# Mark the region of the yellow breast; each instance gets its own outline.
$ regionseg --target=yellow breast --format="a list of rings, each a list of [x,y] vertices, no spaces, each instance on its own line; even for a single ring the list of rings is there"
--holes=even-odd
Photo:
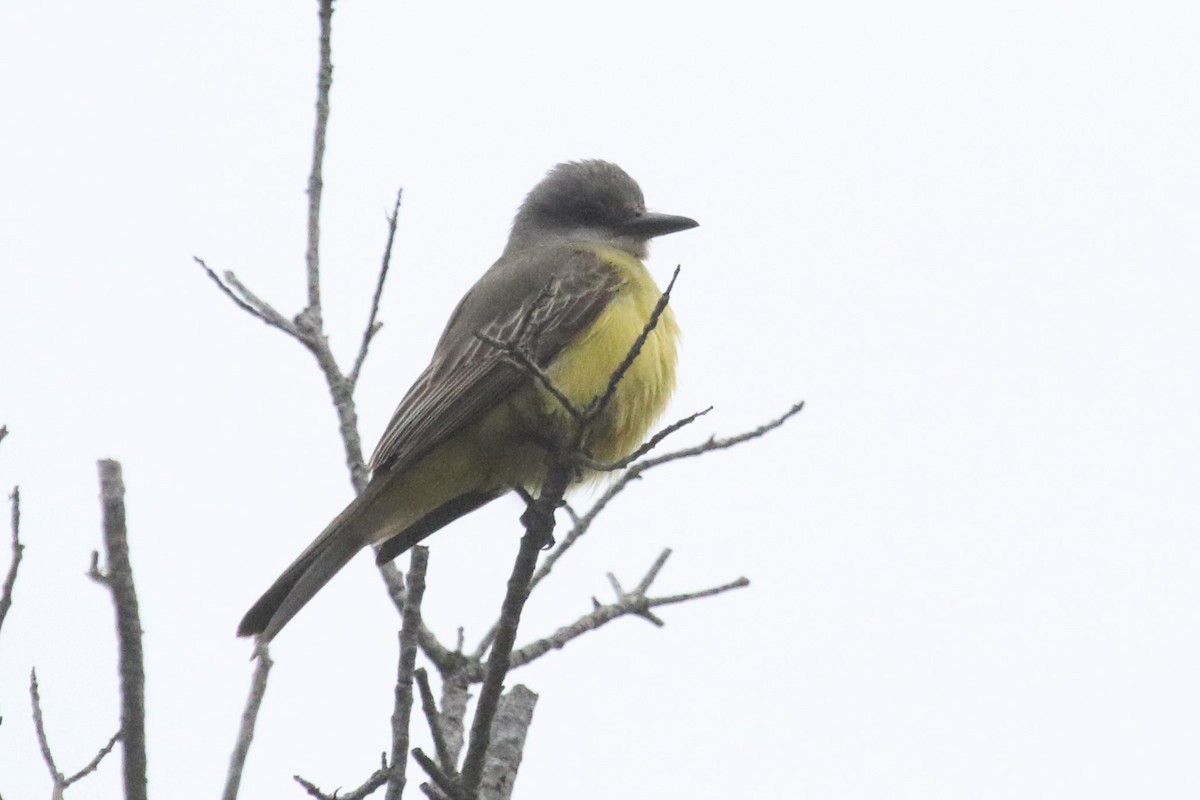
[[[589,328],[573,341],[547,369],[547,374],[577,407],[582,408],[605,391],[611,376],[622,362],[650,318],[661,293],[642,262],[624,251],[613,248],[596,248],[597,254],[620,272],[622,281],[613,298]],[[603,461],[616,460],[630,453],[644,441],[651,427],[665,409],[675,386],[675,372],[679,331],[671,308],[667,307],[647,339],[639,355],[625,374],[601,417],[594,421],[584,443],[593,457]],[[558,404],[548,393],[544,393],[544,409],[552,413]]]

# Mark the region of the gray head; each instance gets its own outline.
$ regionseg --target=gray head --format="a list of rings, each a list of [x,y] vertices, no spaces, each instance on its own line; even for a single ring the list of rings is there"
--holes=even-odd
[[[531,190],[515,217],[506,252],[562,241],[587,241],[600,242],[621,248],[640,258],[646,256],[646,242],[654,237],[695,227],[699,224],[690,218],[647,211],[640,187],[627,173],[615,164],[599,160],[562,163],[555,167]]]

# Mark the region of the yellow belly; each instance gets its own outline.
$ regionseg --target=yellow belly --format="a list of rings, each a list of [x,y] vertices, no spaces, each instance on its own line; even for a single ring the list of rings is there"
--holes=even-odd
[[[546,370],[549,377],[577,408],[585,407],[605,391],[612,376],[649,320],[661,293],[641,261],[619,249],[602,248],[597,253],[620,270],[623,282],[613,298],[590,327],[572,342]],[[625,457],[644,441],[651,427],[665,409],[675,387],[678,329],[673,312],[668,305],[641,351],[618,385],[615,393],[602,415],[594,421],[586,436],[585,446],[594,458],[605,462]],[[559,402],[544,389],[539,392],[543,412],[566,418]]]

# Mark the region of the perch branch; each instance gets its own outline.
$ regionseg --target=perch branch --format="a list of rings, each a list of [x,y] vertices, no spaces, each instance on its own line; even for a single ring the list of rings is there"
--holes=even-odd
[[[521,517],[527,531],[522,539],[503,603],[498,629],[489,657],[471,729],[460,782],[461,795],[473,799],[479,790],[493,722],[505,678],[510,667],[510,660],[522,610],[530,590],[530,583],[541,547],[553,540],[554,512],[561,501],[570,479],[571,469],[562,457],[551,460],[539,497]]]

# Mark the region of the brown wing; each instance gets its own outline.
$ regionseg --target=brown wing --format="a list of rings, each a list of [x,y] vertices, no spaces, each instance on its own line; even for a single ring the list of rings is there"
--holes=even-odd
[[[594,321],[620,284],[619,273],[591,251],[568,246],[551,246],[503,256],[461,300],[436,347],[433,359],[400,402],[371,459],[370,468],[374,472],[406,469],[441,441],[451,437],[500,403],[530,377],[507,361],[496,348],[478,339],[476,331],[505,342],[515,338],[542,368],[550,364],[563,348]]]

